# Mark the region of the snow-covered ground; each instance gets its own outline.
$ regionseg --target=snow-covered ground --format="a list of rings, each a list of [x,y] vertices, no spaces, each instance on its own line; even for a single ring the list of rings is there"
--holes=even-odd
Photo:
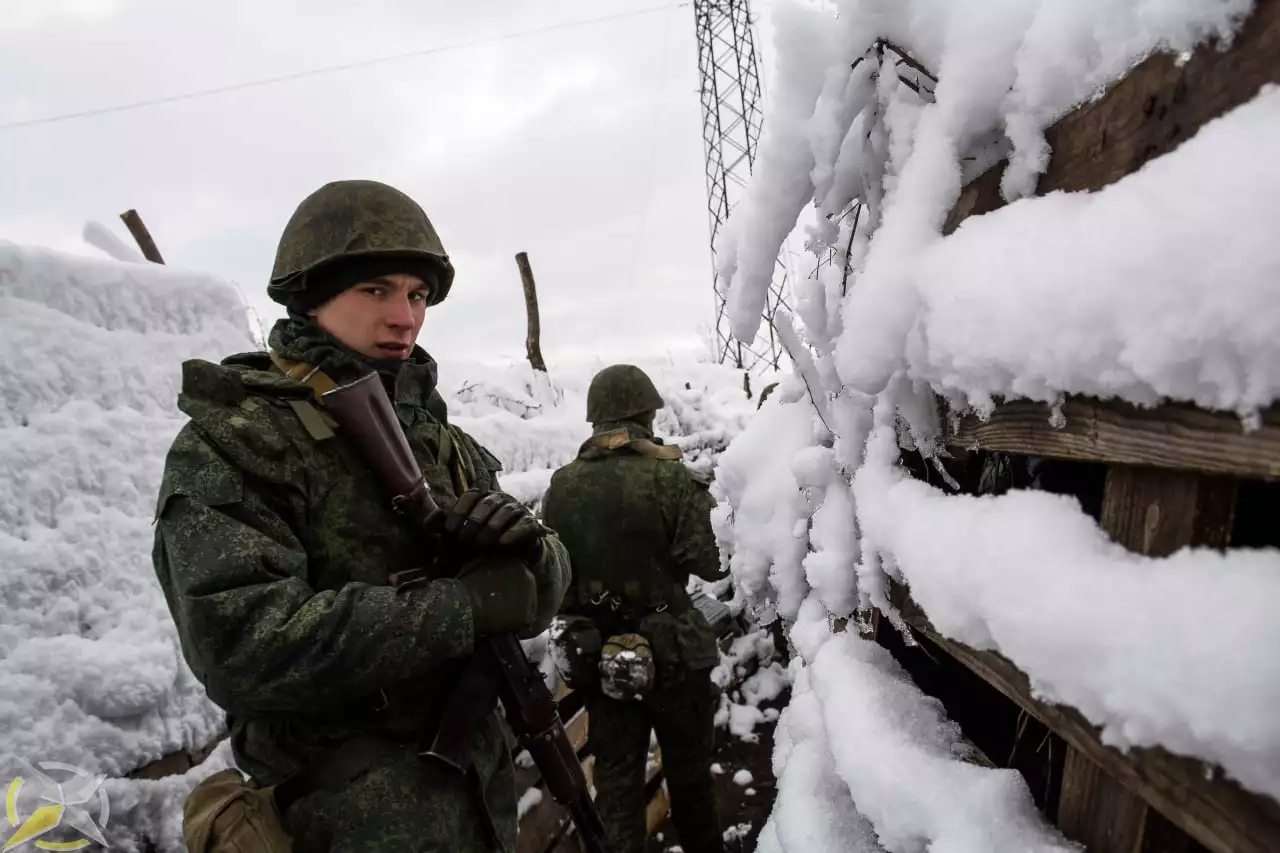
[[[1271,654],[1280,638],[1272,613],[1280,588],[1280,552],[1185,550],[1165,559],[1144,558],[1115,547],[1073,500],[1029,493],[979,498],[950,497],[896,468],[900,445],[934,455],[941,432],[933,396],[986,413],[1001,396],[1057,402],[1067,393],[1119,398],[1144,406],[1169,398],[1236,413],[1247,426],[1280,395],[1280,244],[1271,233],[1280,212],[1280,88],[1271,87],[1202,129],[1186,144],[1101,191],[1033,197],[1037,176],[1049,163],[1043,129],[1154,51],[1183,53],[1214,37],[1230,38],[1253,8],[1251,0],[1091,0],[1063,3],[1046,0],[837,0],[774,7],[776,69],[754,175],[717,246],[738,337],[753,337],[778,246],[810,204],[818,214],[807,235],[815,254],[833,260],[796,285],[795,315],[778,318],[797,368],[720,460],[717,525],[737,583],[755,613],[784,618],[801,659],[793,665],[794,698],[780,720],[775,757],[779,796],[761,851],[986,851],[1066,849],[1034,810],[1019,777],[962,763],[952,752],[959,733],[879,649],[828,628],[833,618],[863,619],[872,606],[897,619],[885,595],[888,577],[905,582],[942,634],[1014,659],[1043,698],[1076,706],[1117,746],[1154,745],[1221,765],[1246,787],[1280,798],[1280,669]],[[1002,189],[1011,203],[944,236],[940,228],[966,180],[1007,154]],[[878,38],[895,43],[936,75],[936,86],[885,51],[882,64],[870,50]],[[1188,619],[1216,603],[1229,619]],[[926,85],[922,96],[899,79]]]
[[[182,359],[213,359],[254,347],[244,305],[233,286],[203,274],[155,265],[71,256],[0,242],[0,592],[0,730],[4,738],[3,754],[32,762],[60,761],[106,776],[111,815],[105,831],[115,850],[136,850],[146,838],[162,851],[181,851],[181,800],[199,779],[231,762],[225,743],[191,773],[152,782],[119,777],[175,750],[201,748],[220,735],[223,717],[188,671],[151,565],[152,521],[164,454],[185,419],[175,408]],[[572,459],[590,427],[584,421],[586,387],[600,364],[551,365],[550,379],[523,365],[499,368],[444,362],[440,381],[454,418],[503,460],[505,487],[532,505],[540,500],[552,470]],[[756,402],[743,394],[741,374],[712,364],[642,363],[668,402],[657,421],[658,432],[685,447],[691,464],[706,468],[755,411]]]

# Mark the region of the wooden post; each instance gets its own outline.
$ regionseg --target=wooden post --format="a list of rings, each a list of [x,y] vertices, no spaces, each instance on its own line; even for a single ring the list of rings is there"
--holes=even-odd
[[[150,233],[135,209],[130,209],[121,214],[121,218],[137,243],[143,255],[148,261],[159,264],[165,263]]]
[[[1108,467],[1100,525],[1118,542],[1134,552],[1150,556],[1166,556],[1186,546],[1227,547],[1235,510],[1237,483],[1236,478],[1133,465],[1115,464]],[[1085,844],[1090,853],[1168,853],[1195,849],[1188,837],[1173,831],[1164,817],[1150,808],[1143,799],[1073,746],[1068,746],[1059,803],[1058,826],[1067,836]]]
[[[515,256],[522,282],[528,321],[528,330],[526,342],[527,357],[534,369],[546,373],[547,369],[540,348],[540,323],[535,281],[526,251]]]

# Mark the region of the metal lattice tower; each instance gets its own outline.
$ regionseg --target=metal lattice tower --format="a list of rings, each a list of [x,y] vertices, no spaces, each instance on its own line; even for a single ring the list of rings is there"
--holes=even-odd
[[[748,0],[694,0],[708,197],[713,276],[715,282],[715,246],[721,230],[747,182],[755,159],[762,119],[761,92]],[[778,368],[783,351],[773,327],[773,315],[780,305],[788,309],[788,282],[785,264],[780,260],[776,263],[760,329],[753,343],[744,343],[732,338],[724,293],[718,285],[715,289],[716,343],[718,360],[752,372]]]

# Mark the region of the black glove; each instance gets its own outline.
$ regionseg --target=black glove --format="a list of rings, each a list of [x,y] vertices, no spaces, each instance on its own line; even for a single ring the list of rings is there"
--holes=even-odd
[[[477,554],[501,553],[516,556],[533,565],[542,558],[541,538],[549,532],[526,506],[506,493],[494,491],[468,490],[461,495],[453,507],[445,513],[444,531],[461,547]]]

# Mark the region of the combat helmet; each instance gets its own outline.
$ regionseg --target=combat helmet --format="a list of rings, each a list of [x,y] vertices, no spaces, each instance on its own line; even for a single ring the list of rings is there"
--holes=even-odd
[[[664,401],[649,377],[639,368],[631,365],[620,364],[606,367],[594,376],[588,389],[586,405],[587,421],[594,424],[628,419],[640,414],[663,408]]]
[[[435,283],[428,304],[439,304],[447,295],[454,277],[454,269],[436,231],[423,209],[410,197],[389,185],[369,180],[345,180],[325,184],[301,202],[286,225],[280,238],[267,294],[275,301],[286,305],[307,289],[310,278],[340,262],[355,259],[396,262],[396,270],[416,275]]]

